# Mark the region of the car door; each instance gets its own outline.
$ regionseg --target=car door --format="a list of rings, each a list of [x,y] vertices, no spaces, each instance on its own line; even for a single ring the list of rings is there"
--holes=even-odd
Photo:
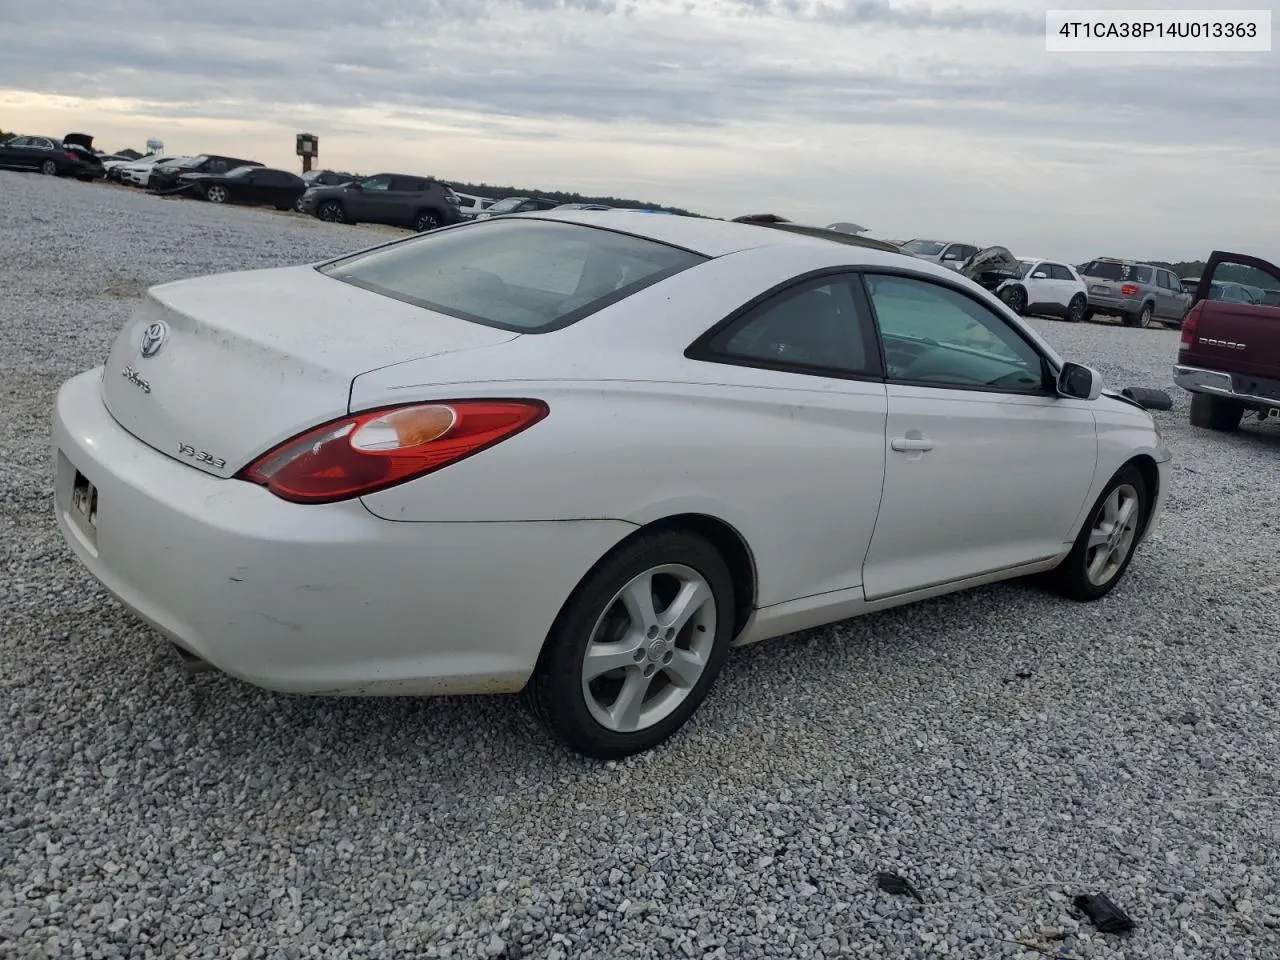
[[[1162,319],[1179,319],[1181,315],[1179,311],[1173,288],[1174,278],[1169,271],[1157,268],[1155,272],[1155,282],[1156,300],[1155,317]]]
[[[835,272],[787,284],[726,318],[693,343],[685,354],[708,368],[697,377],[709,405],[720,406],[748,444],[760,443],[760,453],[751,468],[754,489],[763,499],[743,507],[760,524],[752,539],[758,566],[771,576],[760,584],[760,606],[860,587],[863,563],[874,528],[884,477],[886,400],[876,336],[854,273]]]
[[[20,167],[25,164],[27,147],[30,137],[21,136],[12,138],[4,143],[0,143],[0,164],[9,167]]]
[[[887,385],[887,446],[884,493],[863,576],[867,599],[880,599],[1013,568],[1054,557],[1064,550],[1093,478],[1098,452],[1093,412],[1087,402],[1058,396],[1048,381],[1046,358],[1015,326],[973,294],[923,277],[867,273],[863,278],[883,344]]]
[[[1078,294],[1083,293],[1083,286],[1069,266],[1064,264],[1053,262],[1047,264],[1053,284],[1055,296],[1055,302],[1059,312],[1063,315],[1067,313],[1071,300]]]
[[[1056,286],[1048,263],[1041,261],[1033,264],[1024,277],[1023,284],[1027,292],[1027,313],[1037,313],[1052,309],[1057,300]]]
[[[381,174],[359,181],[359,189],[349,191],[351,197],[346,201],[351,211],[351,219],[373,223],[384,223],[386,214],[386,196],[391,187],[392,177],[388,174]]]

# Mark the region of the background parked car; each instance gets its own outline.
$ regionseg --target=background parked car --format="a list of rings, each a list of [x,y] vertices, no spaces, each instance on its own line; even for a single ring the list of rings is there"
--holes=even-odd
[[[1225,432],[1236,430],[1246,412],[1253,411],[1259,419],[1280,422],[1280,306],[1226,296],[1230,288],[1244,288],[1247,284],[1214,278],[1225,274],[1250,278],[1262,289],[1280,288],[1280,267],[1259,258],[1214,250],[1206,264],[1195,303],[1184,320],[1177,363],[1173,369],[1175,383],[1192,394],[1189,422],[1194,426]]]
[[[554,209],[560,204],[556,201],[544,198],[524,197],[509,197],[498,201],[485,210],[477,214],[475,219],[485,219],[495,216],[518,213],[548,210]]]
[[[148,187],[153,192],[163,192],[179,187],[179,178],[184,174],[199,173],[220,174],[242,166],[262,167],[261,162],[218,155],[201,154],[179,161],[155,165],[151,170]]]
[[[494,199],[454,191],[459,199],[459,209],[463,219],[474,219],[477,214],[493,205]]]
[[[457,223],[462,220],[458,198],[452,188],[433,178],[391,173],[381,173],[364,179],[337,186],[309,188],[298,202],[298,209],[326,221],[344,223],[375,223],[412,228],[420,232]]]
[[[998,289],[998,295],[1018,314],[1055,316],[1074,322],[1080,322],[1084,319],[1088,302],[1087,286],[1074,267],[1061,261],[1019,257],[1015,276],[1008,279]]]
[[[1192,299],[1183,288],[1179,279],[1170,270],[1126,259],[1099,257],[1082,266],[1080,271],[1087,285],[1088,307],[1085,320],[1099,314],[1119,316],[1126,326],[1147,327],[1154,321],[1176,327],[1181,325]]]
[[[155,154],[144,157],[115,167],[108,173],[121,183],[146,188],[149,184],[150,174],[157,166],[192,159],[184,155]]]
[[[180,175],[178,183],[212,203],[239,203],[251,205],[271,205],[282,211],[292,209],[307,189],[303,179],[290,172],[265,167],[245,166],[219,174],[207,173],[188,173]]]
[[[302,174],[301,178],[306,188],[329,186],[339,186],[360,179],[359,175],[342,172],[338,172],[330,170],[311,170]],[[295,209],[301,210],[302,195],[300,195],[295,202]]]
[[[902,251],[920,259],[931,261],[958,271],[962,265],[982,249],[976,245],[966,243],[915,238],[901,245]]]
[[[0,145],[0,167],[34,170],[50,176],[73,176],[81,180],[90,180],[104,176],[102,163],[92,150],[92,137],[84,134],[71,133],[62,138],[27,135],[12,137]]]

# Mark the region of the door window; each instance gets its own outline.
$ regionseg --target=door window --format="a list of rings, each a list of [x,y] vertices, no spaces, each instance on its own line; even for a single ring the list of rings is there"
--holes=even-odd
[[[1054,263],[1055,264],[1048,264],[1051,278],[1055,280],[1070,281],[1076,280],[1069,268],[1063,265]]]
[[[811,280],[777,293],[713,334],[696,354],[702,358],[818,375],[857,376],[879,376],[872,324],[858,304],[849,277],[828,277]]]
[[[378,175],[361,181],[361,186],[364,191],[386,191],[390,189],[392,178],[388,175]]]
[[[1045,391],[1044,361],[1038,351],[1001,317],[963,293],[936,283],[904,277],[868,274],[865,279],[884,345],[887,378],[903,383],[1021,393],[1041,393]]]

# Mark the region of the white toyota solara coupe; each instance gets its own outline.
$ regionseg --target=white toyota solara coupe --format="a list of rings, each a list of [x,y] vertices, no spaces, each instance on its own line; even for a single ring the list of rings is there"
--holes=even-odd
[[[1169,453],[1147,411],[1102,389],[1094,370],[1064,361],[997,298],[953,271],[907,256],[725,221],[596,211],[559,211],[458,225],[317,264],[216,275],[155,286],[117,338],[105,364],[62,385],[53,419],[58,523],[78,557],[107,588],[194,661],[271,690],[318,694],[526,693],[539,718],[570,747],[594,757],[619,757],[657,745],[688,720],[715,680],[730,647],[969,587],[1035,573],[1072,599],[1095,600],[1113,588],[1158,519],[1169,480]]]

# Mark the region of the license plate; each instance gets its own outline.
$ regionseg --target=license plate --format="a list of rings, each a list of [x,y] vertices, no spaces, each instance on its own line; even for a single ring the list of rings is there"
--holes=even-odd
[[[93,484],[89,482],[85,476],[77,470],[75,477],[71,498],[72,515],[83,527],[92,532],[96,532],[96,524],[98,512],[98,493]]]
[[[1107,294],[1111,292],[1109,287],[1102,285],[1093,285],[1090,291],[1094,293]]]

